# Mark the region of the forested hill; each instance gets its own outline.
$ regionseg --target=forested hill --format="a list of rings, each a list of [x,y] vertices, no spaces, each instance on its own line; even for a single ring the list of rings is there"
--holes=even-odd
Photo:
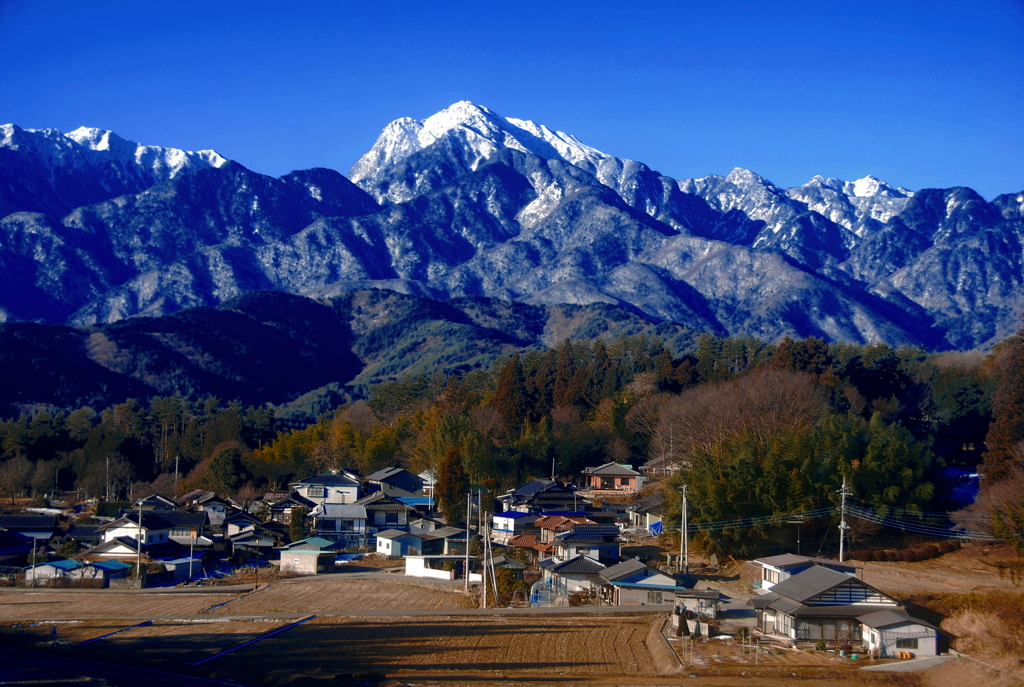
[[[606,304],[537,306],[469,296],[444,302],[371,288],[320,301],[271,291],[250,292],[215,308],[197,307],[161,317],[136,317],[110,324],[76,327],[19,322],[0,324],[0,416],[13,417],[24,411],[102,407],[157,396],[179,395],[192,400],[212,396],[249,405],[283,404],[305,395],[298,403],[315,413],[364,394],[369,384],[412,374],[454,374],[489,365],[495,358],[529,347],[544,347],[560,340],[643,334],[659,338],[675,350],[686,350],[696,342],[696,332],[682,325],[659,323],[625,308]]]

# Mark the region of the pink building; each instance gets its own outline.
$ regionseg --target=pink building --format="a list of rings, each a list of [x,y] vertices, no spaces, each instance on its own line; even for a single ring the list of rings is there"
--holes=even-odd
[[[587,488],[592,490],[636,492],[644,486],[644,477],[638,472],[624,465],[611,462],[595,468],[586,468],[582,471],[587,481]]]

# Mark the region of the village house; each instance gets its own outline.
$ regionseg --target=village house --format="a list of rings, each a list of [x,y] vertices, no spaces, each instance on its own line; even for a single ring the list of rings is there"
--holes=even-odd
[[[423,478],[403,468],[389,467],[377,471],[366,477],[367,492],[372,493],[376,491],[382,491],[386,494],[393,497],[414,497],[423,495]]]
[[[205,529],[209,523],[209,513],[203,509],[194,512],[175,510],[159,510],[154,513],[170,526],[168,534],[169,539],[185,546],[206,547],[213,545],[212,539],[205,535]]]
[[[609,566],[620,559],[619,529],[613,525],[585,524],[574,524],[569,531],[556,534],[552,543],[552,555],[559,560],[567,560],[579,555],[587,557]]]
[[[938,627],[911,616],[903,609],[893,610],[889,609],[858,616],[856,620],[862,624],[862,640],[868,652],[882,658],[896,658],[899,651],[907,651],[917,656],[934,656],[940,653]]]
[[[222,498],[214,492],[196,489],[178,498],[178,503],[184,508],[198,512],[203,512],[207,514],[209,525],[217,527],[221,526],[225,517],[229,514],[231,507],[228,501]]]
[[[586,480],[586,489],[593,491],[604,491],[630,493],[634,493],[643,488],[645,479],[640,473],[625,465],[610,462],[597,467],[586,467],[582,472]]]
[[[660,535],[665,500],[663,496],[654,494],[642,498],[627,506],[626,510],[629,515],[629,524],[631,528],[646,530]]]
[[[0,530],[0,565],[9,566],[17,565],[25,561],[33,546],[34,539],[17,533]]]
[[[171,524],[155,512],[142,512],[141,524],[137,512],[126,513],[123,517],[101,526],[99,530],[103,536],[103,542],[85,552],[86,555],[105,558],[134,558],[138,555],[141,541],[141,554],[154,559],[163,558],[178,558],[187,554],[188,548],[170,539]]]
[[[33,585],[55,579],[82,580],[101,580],[101,586],[107,586],[110,579],[122,579],[131,575],[134,566],[127,563],[112,560],[83,563],[76,560],[62,559],[39,564],[25,568],[24,572],[26,584]]]
[[[310,513],[313,531],[316,537],[340,543],[346,548],[357,548],[367,544],[367,526],[368,512],[364,506],[356,504],[328,503],[323,503],[316,506]]]
[[[245,531],[254,529],[256,526],[261,524],[261,520],[256,516],[251,513],[244,511],[238,511],[226,517],[222,525],[227,536],[233,536]]]
[[[815,642],[820,639],[832,643],[869,644],[877,648],[888,646],[888,637],[883,637],[883,631],[891,627],[910,636],[905,639],[918,639],[919,656],[934,650],[938,643],[915,636],[923,632],[934,638],[934,628],[909,616],[897,601],[852,575],[819,565],[814,566],[774,584],[772,590],[750,600],[757,614],[756,628],[765,634],[786,638],[792,642]],[[877,632],[877,637],[871,637],[870,632]],[[903,620],[895,621],[894,616]]]
[[[178,503],[159,494],[153,494],[136,502],[136,506],[141,506],[142,511],[165,510],[174,510],[178,508]]]
[[[539,534],[539,529],[536,524],[537,520],[541,518],[541,514],[515,511],[505,511],[493,514],[491,531],[491,541],[501,546],[509,545],[512,538],[518,534],[529,533]]]
[[[566,595],[574,593],[583,593],[596,592],[600,588],[602,581],[598,574],[608,566],[592,558],[582,555],[578,555],[567,560],[561,560],[550,558],[543,560],[538,564],[542,571],[542,580],[554,595]]]
[[[308,514],[317,504],[303,497],[297,493],[292,493],[280,499],[271,501],[265,501],[270,520],[287,524],[290,523],[293,510],[302,509]]]
[[[388,529],[376,533],[376,552],[390,557],[399,557],[409,555],[420,555],[422,551],[422,539],[418,534],[392,529]]]
[[[802,556],[787,553],[755,560],[753,563],[761,565],[762,569],[762,578],[759,585],[761,589],[769,590],[777,583],[785,580],[816,565],[849,575],[855,575],[859,567],[852,563],[814,557]]]
[[[360,497],[360,483],[359,479],[345,472],[314,475],[290,484],[291,490],[303,498],[316,504],[350,504],[356,502]]]
[[[54,515],[42,515],[0,514],[0,529],[27,537],[33,540],[38,544],[48,542],[58,531],[58,517]]]
[[[510,490],[504,495],[497,498],[502,504],[504,511],[516,511],[530,513],[542,513],[550,511],[579,511],[590,505],[589,501],[578,495],[575,485],[565,483],[555,480],[534,479],[515,489]]]
[[[414,518],[416,514],[413,508],[382,492],[378,491],[357,501],[356,504],[366,509],[366,545],[376,548],[375,534],[379,531],[394,529],[405,531],[409,530],[409,521]]]
[[[693,588],[697,579],[687,576],[670,574],[647,565],[635,559],[627,559],[602,571],[598,574],[602,580],[601,594],[606,603],[616,606],[657,605],[674,603],[676,592]]]
[[[339,543],[318,537],[314,537],[295,542],[281,549],[279,567],[282,572],[288,572],[303,575],[313,575],[334,572]]]

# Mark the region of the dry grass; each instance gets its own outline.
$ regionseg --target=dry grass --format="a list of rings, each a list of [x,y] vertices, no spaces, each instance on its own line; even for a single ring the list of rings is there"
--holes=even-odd
[[[34,620],[80,618],[130,618],[177,617],[195,614],[215,604],[234,598],[238,593],[215,594],[203,593],[136,593],[111,591],[93,592],[80,592],[0,590],[0,620]]]

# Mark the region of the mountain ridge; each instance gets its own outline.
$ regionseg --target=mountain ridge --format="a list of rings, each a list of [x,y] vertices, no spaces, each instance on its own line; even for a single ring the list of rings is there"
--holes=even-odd
[[[817,176],[802,186],[785,189],[747,169],[677,181],[638,161],[610,156],[568,134],[463,101],[421,121],[403,117],[386,126],[370,150],[353,165],[349,179],[331,170],[308,170],[272,179],[217,156],[209,163],[158,169],[166,177],[141,190],[128,189],[155,174],[145,155],[125,156],[132,145],[101,129],[72,132],[100,152],[120,149],[118,163],[146,167],[147,172],[120,172],[105,163],[107,192],[128,191],[58,212],[84,195],[60,197],[54,184],[33,189],[0,183],[0,210],[19,208],[0,219],[4,244],[0,249],[0,317],[86,324],[218,304],[257,288],[324,297],[378,286],[436,299],[482,296],[546,305],[608,303],[697,329],[776,340],[786,335],[947,348],[985,348],[1016,329],[1016,314],[1024,303],[1024,194],[1006,193],[989,203],[967,188],[910,191],[868,175],[852,182]],[[30,180],[74,176],[74,170],[0,145],[0,180],[15,178],[17,170],[33,170]],[[72,149],[83,144],[48,132],[48,139]]]

